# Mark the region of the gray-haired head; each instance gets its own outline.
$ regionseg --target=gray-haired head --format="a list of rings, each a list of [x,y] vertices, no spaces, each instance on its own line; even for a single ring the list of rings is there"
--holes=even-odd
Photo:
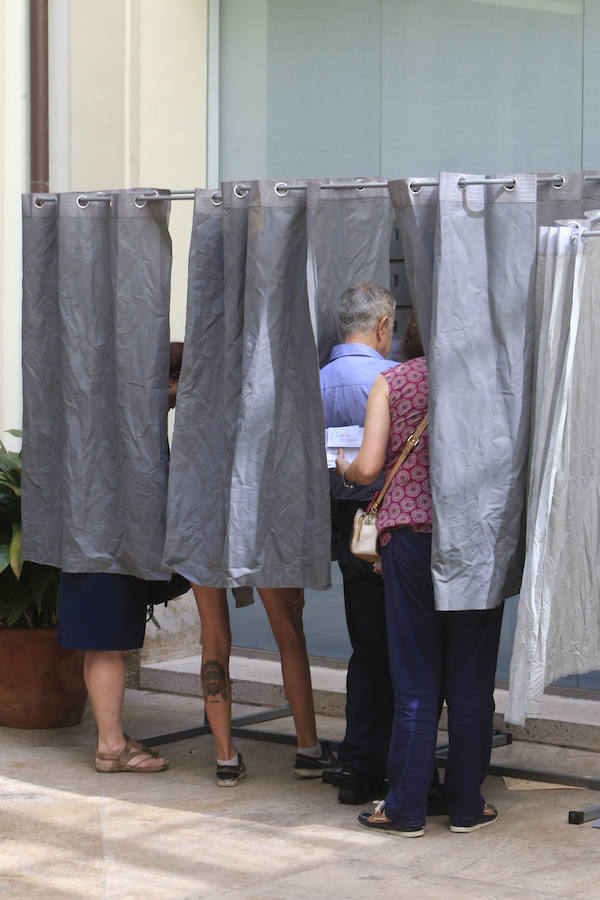
[[[389,328],[393,329],[395,314],[395,301],[390,291],[380,284],[373,282],[364,282],[352,286],[345,291],[340,300],[338,316],[338,324],[343,340],[347,340],[354,335],[366,335],[373,332],[382,318],[387,316],[389,321]]]

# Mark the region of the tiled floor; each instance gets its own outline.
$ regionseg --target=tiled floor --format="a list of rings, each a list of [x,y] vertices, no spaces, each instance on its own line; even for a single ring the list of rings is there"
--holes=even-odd
[[[53,731],[0,730],[0,896],[12,898],[201,898],[205,897],[314,898],[510,898],[600,898],[600,828],[567,825],[568,810],[600,803],[600,793],[584,790],[508,790],[502,778],[487,778],[484,795],[500,809],[499,822],[471,835],[451,835],[443,818],[431,818],[424,838],[411,840],[369,833],[356,825],[356,808],[338,805],[334,789],[317,781],[301,782],[292,775],[293,747],[246,740],[237,742],[247,761],[248,778],[234,789],[217,788],[214,782],[214,753],[210,736],[174,743],[164,749],[172,763],[168,773],[137,776],[97,775],[91,763],[95,728],[89,711],[79,727]],[[127,697],[125,721],[129,732],[139,737],[195,725],[202,715],[196,699],[131,691]],[[522,743],[494,750],[493,760],[600,777],[600,755]],[[340,719],[320,718],[321,736],[339,739],[344,724]],[[289,719],[261,727],[289,731]]]

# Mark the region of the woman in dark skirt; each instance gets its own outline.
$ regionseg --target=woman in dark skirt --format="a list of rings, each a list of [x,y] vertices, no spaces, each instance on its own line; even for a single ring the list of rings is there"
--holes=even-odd
[[[147,582],[129,575],[105,573],[61,573],[60,577],[60,597],[58,623],[58,643],[63,647],[85,650],[84,675],[98,729],[98,739],[95,762],[96,771],[109,772],[156,773],[168,768],[168,761],[156,755],[156,751],[133,740],[122,731],[122,709],[125,690],[127,658],[130,650],[143,647],[150,586]],[[171,342],[169,406],[174,408],[181,363],[183,343]]]
[[[130,650],[143,647],[149,586],[145,581],[126,575],[102,573],[62,573],[60,577],[60,595],[58,625],[58,642],[62,647],[84,649],[84,675],[98,729],[98,740],[95,762],[96,770],[102,772],[156,772],[165,770],[168,766],[167,760],[155,756],[155,751],[129,738],[122,730],[122,709],[125,689],[127,658]]]

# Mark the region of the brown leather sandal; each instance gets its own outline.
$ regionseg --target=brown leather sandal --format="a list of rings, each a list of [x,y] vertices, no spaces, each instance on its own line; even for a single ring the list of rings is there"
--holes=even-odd
[[[122,750],[116,753],[103,753],[97,752],[95,758],[95,765],[96,771],[103,773],[114,773],[121,772],[153,774],[168,769],[170,763],[166,759],[162,765],[154,767],[140,767],[140,763],[149,758],[155,758],[153,755],[133,745],[130,741],[126,741],[125,745]],[[139,761],[132,765],[132,760],[137,758]]]
[[[130,738],[128,734],[124,733],[125,741],[129,743],[134,749],[137,749],[142,751],[150,756],[155,757],[159,756],[159,749],[156,747],[150,747],[146,745],[139,741]]]
[[[126,742],[128,742],[135,749],[137,749],[145,753],[150,756],[156,757],[159,756],[159,747],[151,747],[139,741],[130,738],[129,734],[123,733],[123,736]],[[98,732],[96,732],[96,739],[98,736]]]

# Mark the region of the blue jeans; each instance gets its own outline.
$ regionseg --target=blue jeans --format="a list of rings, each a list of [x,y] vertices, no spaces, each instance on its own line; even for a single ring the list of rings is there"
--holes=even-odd
[[[445,699],[448,707],[449,750],[445,781],[445,788],[450,818],[454,824],[472,825],[481,817],[484,803],[480,789],[488,768],[492,744],[494,706],[493,693],[503,606],[491,610],[440,612],[435,610],[431,574],[431,535],[402,528],[393,531],[391,540],[382,551],[390,664],[395,695],[393,727],[388,760],[389,793],[386,799],[386,815],[402,826],[422,826],[426,820],[427,792],[434,763],[440,702]]]

